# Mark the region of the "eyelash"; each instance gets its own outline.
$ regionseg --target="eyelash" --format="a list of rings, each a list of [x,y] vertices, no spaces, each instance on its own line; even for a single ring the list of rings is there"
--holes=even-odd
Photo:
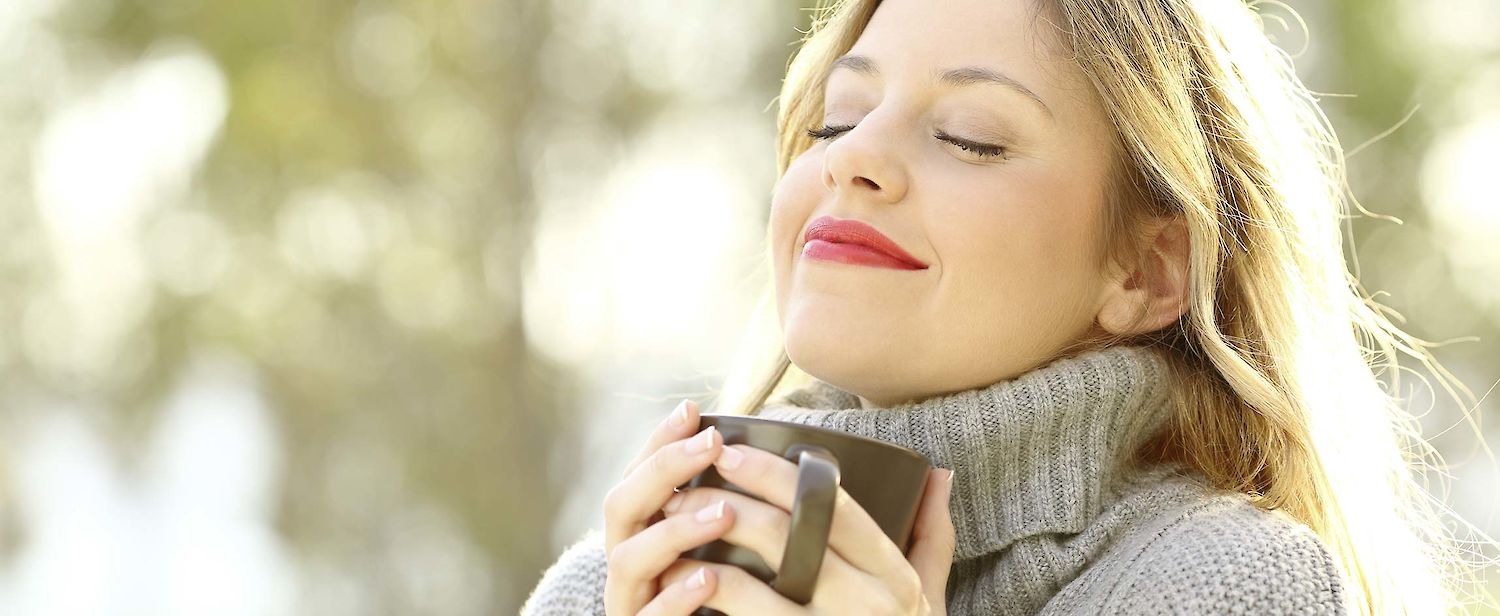
[[[960,139],[940,132],[935,136],[940,140],[950,143],[960,148],[983,157],[994,157],[1003,155],[1006,151],[1004,147],[978,143]],[[820,128],[807,130],[805,134],[816,140],[828,140],[855,127],[851,125],[836,126],[826,125]]]

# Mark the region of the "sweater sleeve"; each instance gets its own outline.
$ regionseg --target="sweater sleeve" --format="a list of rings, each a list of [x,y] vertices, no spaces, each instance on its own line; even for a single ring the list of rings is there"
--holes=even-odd
[[[605,616],[604,591],[607,567],[607,560],[603,545],[603,533],[598,529],[590,529],[584,536],[564,551],[557,561],[545,571],[540,581],[520,610],[521,616],[574,616],[578,615]]]
[[[1329,550],[1311,530],[1281,513],[1249,508],[1220,509],[1216,514],[1190,516],[1179,520],[1156,537],[1122,573],[1105,600],[1101,613],[1137,615],[1156,614],[1281,614],[1346,615],[1344,580]]]

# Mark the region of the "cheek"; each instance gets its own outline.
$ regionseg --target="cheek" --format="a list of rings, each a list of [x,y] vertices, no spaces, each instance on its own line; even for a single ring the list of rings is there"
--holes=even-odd
[[[1067,182],[1015,177],[979,186],[950,183],[951,193],[934,200],[933,218],[930,222],[937,250],[952,269],[987,276],[1000,273],[1002,278],[1058,272],[1075,272],[1092,259],[1097,205],[1082,195],[1069,193]]]
[[[826,191],[821,178],[821,154],[815,148],[804,153],[793,161],[776,185],[771,202],[769,228],[769,240],[778,279],[782,278],[788,271],[800,240],[800,234]]]
[[[1097,274],[1094,263],[1095,218],[1098,206],[1093,199],[1072,187],[1078,183],[1067,178],[1016,174],[981,186],[954,181],[946,184],[952,192],[935,200],[930,226],[936,251],[941,257],[953,300],[966,307],[961,313],[976,321],[965,326],[1001,330],[992,334],[1016,343],[1015,336],[1046,336],[1048,330],[1069,329],[1087,307]]]

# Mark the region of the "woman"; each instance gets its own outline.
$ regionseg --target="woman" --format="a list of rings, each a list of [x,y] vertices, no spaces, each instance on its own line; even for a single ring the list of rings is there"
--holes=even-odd
[[[1400,349],[1451,381],[1422,343],[1391,324],[1350,277],[1341,255],[1342,155],[1328,127],[1283,54],[1262,35],[1256,14],[1237,0],[1154,2],[975,0],[851,0],[822,14],[790,67],[780,101],[780,171],[769,220],[777,326],[766,356],[727,385],[717,408],[865,434],[920,450],[936,463],[908,553],[895,548],[852,501],[840,505],[813,600],[794,605],[738,568],[678,558],[681,553],[718,538],[755,550],[774,568],[786,535],[792,463],[744,445],[726,447],[712,430],[696,434],[698,406],[686,402],[664,421],[604,503],[606,528],[581,540],[547,571],[522,613],[688,614],[701,605],[730,614],[1333,613],[1440,613],[1454,601],[1442,525],[1400,453],[1412,421],[1380,387],[1367,355],[1392,368]],[[710,464],[760,499],[709,488],[673,491]]]

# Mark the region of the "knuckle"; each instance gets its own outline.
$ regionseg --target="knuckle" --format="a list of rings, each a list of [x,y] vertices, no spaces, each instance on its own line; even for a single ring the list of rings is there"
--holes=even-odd
[[[634,471],[645,461],[644,456],[633,460],[625,466],[620,475],[620,479],[623,480],[629,478]]]
[[[705,565],[717,579],[717,592],[725,592],[725,596],[744,596],[736,590],[746,587],[746,580],[750,574],[736,566],[722,566],[714,564]]]
[[[652,472],[659,475],[673,470],[669,459],[668,448],[662,448],[653,453],[648,460],[648,464]]]
[[[627,542],[622,542],[609,549],[606,554],[606,569],[610,577],[620,578],[617,574],[621,574],[625,573],[622,567],[624,562],[626,562],[628,554]]]
[[[626,496],[624,488],[624,484],[615,484],[606,494],[603,500],[603,511],[606,518],[612,519],[618,516],[621,511],[622,501]]]
[[[682,498],[672,513],[672,517],[685,517],[686,514],[695,513],[700,506],[703,500],[701,493],[704,488],[684,488],[680,493]]]
[[[641,559],[635,556],[636,546],[629,539],[615,546],[607,556],[606,570],[608,575],[621,580],[629,580],[637,578],[637,565]]]
[[[911,569],[907,569],[897,576],[896,586],[893,590],[893,598],[900,608],[904,609],[919,605],[922,594],[921,578]]]

